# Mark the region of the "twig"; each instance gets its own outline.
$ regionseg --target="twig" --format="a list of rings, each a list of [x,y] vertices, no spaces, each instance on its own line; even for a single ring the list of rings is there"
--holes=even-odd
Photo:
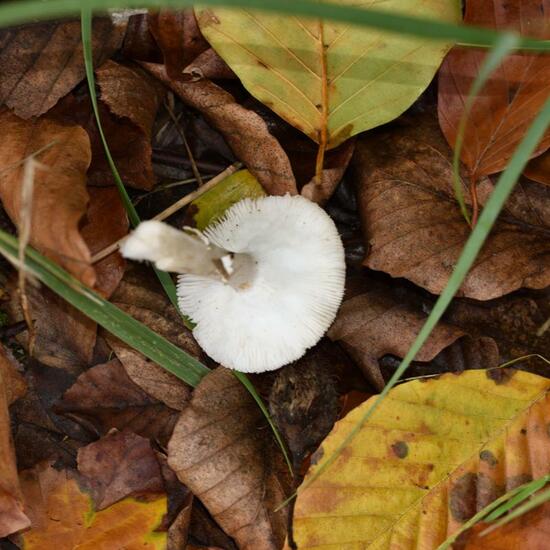
[[[151,219],[155,220],[164,220],[194,200],[213,188],[224,179],[234,173],[241,168],[242,164],[238,162],[231,165],[219,174],[210,180],[193,192],[187,195]],[[123,237],[102,250],[92,257],[92,264],[97,262],[106,257],[117,250],[126,237]]]

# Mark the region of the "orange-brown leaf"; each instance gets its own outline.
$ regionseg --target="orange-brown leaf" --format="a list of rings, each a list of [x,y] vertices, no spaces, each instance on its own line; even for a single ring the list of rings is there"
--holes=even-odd
[[[514,151],[543,105],[550,93],[550,56],[524,52],[508,56],[497,70],[493,73],[476,99],[469,114],[461,155],[462,160],[475,178],[501,171],[505,168]],[[487,53],[479,49],[455,47],[446,58],[439,72],[439,98],[438,102],[439,122],[447,140],[453,147],[455,143],[459,124],[471,86]],[[546,0],[467,0],[466,5],[465,23],[500,30],[514,30],[521,34],[550,39],[550,3]],[[547,132],[535,151],[534,157],[550,147],[550,132]]]

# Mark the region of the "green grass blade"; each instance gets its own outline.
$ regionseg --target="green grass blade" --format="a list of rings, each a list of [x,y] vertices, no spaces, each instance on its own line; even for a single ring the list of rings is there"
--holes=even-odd
[[[198,2],[203,6],[241,7],[300,16],[314,16],[337,21],[373,27],[388,31],[444,41],[459,42],[474,46],[489,47],[496,42],[501,33],[476,27],[459,25],[428,19],[423,19],[375,10],[365,9],[344,5],[313,0],[202,0]],[[14,25],[35,19],[44,19],[79,14],[81,9],[96,10],[104,10],[115,8],[169,7],[176,8],[189,7],[196,3],[191,0],[25,0],[5,2],[0,5],[0,26]],[[541,51],[550,51],[550,41],[523,38],[520,43],[520,47]]]
[[[68,302],[121,340],[147,357],[191,386],[196,386],[204,376],[210,372],[203,364],[173,344],[127,314],[81,283],[53,262],[32,249],[26,248],[25,263],[31,274]],[[0,230],[0,252],[9,259],[17,258],[18,239]]]
[[[512,50],[516,48],[520,40],[519,36],[513,33],[505,33],[499,38],[494,47],[488,54],[483,63],[475,79],[469,92],[459,124],[454,148],[453,161],[453,183],[455,196],[460,206],[463,215],[467,222],[471,225],[470,216],[466,206],[462,189],[462,180],[460,174],[460,157],[469,114],[477,96],[486,82],[502,61]]]
[[[550,97],[541,111],[531,125],[522,141],[516,149],[507,168],[501,175],[479,218],[478,222],[469,237],[445,288],[439,297],[425,323],[399,366],[375,401],[331,455],[316,469],[314,474],[300,487],[300,491],[304,490],[328,468],[357,435],[382,401],[399,380],[426,341],[460,287],[483,245],[504,204],[514,187],[525,166],[550,124]],[[297,494],[294,494],[280,506],[286,505]]]

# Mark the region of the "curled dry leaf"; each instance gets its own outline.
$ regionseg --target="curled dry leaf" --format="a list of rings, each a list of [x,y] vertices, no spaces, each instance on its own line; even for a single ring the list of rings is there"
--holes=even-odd
[[[88,286],[93,286],[96,281],[96,275],[90,263],[90,252],[78,229],[79,222],[85,213],[88,201],[85,175],[91,159],[90,144],[87,134],[82,127],[75,125],[64,125],[46,118],[24,121],[5,109],[0,115],[0,129],[4,138],[0,144],[0,197],[7,213],[17,226],[21,221],[21,196],[23,161],[40,150],[36,159],[40,164],[36,165],[32,210],[30,244],[70,272]]]
[[[516,550],[522,548],[533,550],[545,550],[550,536],[550,503],[545,503],[489,533],[483,534],[484,530],[491,527],[490,523],[480,522],[460,536],[454,547],[457,550]]]
[[[297,194],[296,183],[288,158],[278,141],[270,134],[266,124],[260,116],[238,104],[232,95],[208,80],[201,80],[197,82],[182,82],[170,79],[164,66],[150,63],[141,63],[149,72],[167,85],[188,105],[200,111],[209,123],[219,130],[235,153],[247,166],[250,171],[254,174],[270,195]]]
[[[470,232],[456,204],[452,184],[451,152],[437,127],[429,115],[423,115],[412,119],[401,128],[373,134],[360,141],[356,158],[357,175],[359,182],[359,202],[366,243],[369,249],[363,264],[373,269],[384,271],[395,277],[404,277],[438,295],[444,288]],[[482,300],[495,298],[522,287],[543,288],[550,283],[550,256],[548,252],[548,228],[531,209],[528,216],[520,207],[512,208],[507,207],[507,211],[499,219],[459,291],[459,295]],[[540,213],[547,210],[549,197],[536,193],[534,188],[525,187],[522,191],[544,201],[536,207]],[[513,195],[508,205],[515,201]]]
[[[56,403],[55,410],[60,414],[64,414],[78,421],[91,432],[99,435],[107,433],[111,428],[127,429],[144,437],[155,439],[164,445],[170,436],[177,418],[177,413],[151,397],[129,378],[123,366],[116,358],[108,362],[92,367],[79,376],[74,385],[65,392],[61,400]]]
[[[25,119],[45,113],[55,105],[57,101],[71,91],[85,77],[85,69],[81,36],[81,26],[79,20],[40,23],[0,30],[0,105],[4,104],[13,109],[16,114]],[[93,20],[92,33],[92,49],[94,56],[94,65],[98,66],[118,49],[122,41],[125,29],[124,25],[114,25],[109,18],[97,18]]]
[[[158,461],[148,439],[127,431],[118,432],[113,431],[99,440],[79,449],[77,459],[79,473],[83,476],[87,487],[91,488],[96,510],[102,510],[129,496],[138,496],[150,493],[160,493],[164,491],[164,486]]]
[[[0,539],[29,526],[31,522],[23,510],[23,501],[18,479],[17,467],[11,432],[11,426],[8,406],[21,390],[21,381],[3,348],[0,346],[0,469],[2,473],[0,477]]]
[[[550,93],[550,58],[546,55],[523,52],[507,56],[497,70],[493,73],[476,99],[469,114],[461,154],[462,159],[474,179],[503,170],[529,127],[541,109]],[[483,49],[455,47],[446,58],[439,72],[439,97],[438,102],[439,122],[449,144],[454,146],[466,99],[472,84],[487,54]],[[465,23],[500,30],[514,30],[520,34],[545,39],[550,38],[550,6],[546,0],[466,0]],[[547,132],[535,151],[534,157],[550,147],[550,132]]]
[[[550,380],[520,371],[497,381],[491,380],[483,370],[469,370],[458,376],[447,374],[436,380],[407,382],[391,390],[357,436],[329,468],[298,495],[294,515],[294,537],[300,549],[331,545],[381,549],[398,548],[405,550],[419,548],[435,549],[479,510],[507,491],[527,481],[550,473],[550,442],[547,432],[550,410]],[[374,397],[339,421],[320,449],[320,457],[329,457],[373,403]],[[321,460],[307,474],[313,476]]]
[[[344,301],[334,323],[328,331],[329,338],[339,342],[360,367],[367,378],[376,389],[381,390],[385,384],[378,362],[381,357],[387,354],[404,357],[425,322],[427,315],[411,305],[396,297],[388,289],[380,288],[358,295]],[[430,361],[442,350],[465,334],[460,328],[441,322],[432,332],[429,338],[416,356],[417,361]]]
[[[164,96],[164,87],[139,67],[123,65],[109,60],[96,71],[98,84],[101,91],[101,100],[108,108],[110,112],[121,121],[107,117],[106,129],[109,137],[109,144],[124,182],[129,185],[141,189],[151,189],[155,182],[151,160],[151,135],[156,113]],[[112,181],[112,176],[107,161],[100,151],[92,163],[90,179],[91,183],[105,184],[106,181]]]
[[[148,550],[161,550],[166,545],[166,533],[156,532],[166,511],[166,497],[162,495],[151,495],[150,499],[142,501],[127,498],[104,510],[96,512],[88,495],[79,485],[77,474],[69,470],[56,470],[48,463],[44,463],[31,470],[27,470],[21,473],[22,490],[25,496],[25,505],[32,523],[32,528],[21,536],[24,547],[29,550],[52,548],[59,550],[93,550],[99,548],[142,548]]]
[[[191,403],[181,414],[168,447],[168,462],[179,478],[205,505],[214,518],[224,530],[235,539],[239,548],[274,550],[281,547],[286,535],[286,511],[272,511],[285,497],[285,470],[278,454],[274,455],[270,431],[259,430],[262,420],[261,412],[246,390],[228,370],[220,367],[203,378],[195,390]]]
[[[183,70],[203,52],[209,49],[209,45],[200,32],[193,9],[178,10],[161,9],[148,14],[149,29],[156,41],[164,57],[164,63],[168,76],[173,79],[182,79]]]

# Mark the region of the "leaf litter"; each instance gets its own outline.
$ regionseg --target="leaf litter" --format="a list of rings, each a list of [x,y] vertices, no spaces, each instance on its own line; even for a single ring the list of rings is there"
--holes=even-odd
[[[448,280],[469,232],[452,192],[452,149],[464,99],[484,53],[468,47],[448,47],[381,34],[364,49],[365,30],[345,30],[340,45],[328,54],[328,81],[340,62],[353,61],[348,77],[368,86],[342,109],[338,103],[356,82],[335,83],[312,117],[314,132],[305,131],[294,115],[301,101],[292,86],[273,87],[280,95],[267,99],[257,74],[273,83],[279,69],[293,81],[305,76],[293,65],[301,54],[316,67],[321,57],[309,50],[319,42],[318,27],[304,38],[301,50],[284,18],[205,10],[161,10],[133,15],[120,26],[106,17],[93,19],[93,50],[101,118],[115,162],[142,219],[150,219],[197,188],[197,173],[206,181],[238,160],[249,170],[236,173],[167,220],[173,225],[203,228],[243,196],[299,194],[324,206],[335,221],[346,249],[346,296],[328,335],[294,364],[250,377],[290,451],[293,478],[256,403],[232,373],[205,355],[147,266],[124,261],[117,251],[94,263],[92,257],[128,234],[129,222],[104,155],[85,84],[79,21],[31,24],[0,31],[0,172],[1,228],[13,232],[21,225],[20,192],[24,160],[32,155],[36,163],[30,244],[126,312],[212,369],[194,389],[117,339],[44,287],[28,283],[26,289],[36,339],[31,357],[16,275],[2,263],[0,338],[0,464],[7,475],[0,480],[0,534],[22,548],[112,548],[296,548],[356,541],[413,548],[416,540],[433,549],[485,505],[511,487],[550,473],[550,445],[544,435],[550,414],[547,398],[532,401],[532,392],[548,385],[550,348],[547,329],[550,310],[548,139],[544,138],[520,180],[457,297],[410,367],[410,381],[396,387],[353,445],[291,507],[277,508],[312,473],[399,365]],[[473,198],[483,207],[494,189],[494,175],[503,169],[539,108],[547,87],[547,55],[514,52],[491,77],[475,103],[464,137],[462,176],[465,190],[476,182]],[[548,2],[486,0],[466,5],[465,21],[545,38]],[[548,514],[542,506],[481,538],[482,523],[458,539],[465,548],[512,548],[518,539],[537,549]],[[218,31],[235,31],[263,63],[242,64],[242,50],[230,50]],[[372,514],[377,497],[398,516],[407,502],[415,506],[401,519],[353,520],[358,513]],[[447,21],[458,19],[455,2],[432,0],[425,7]],[[261,47],[261,40],[285,43],[292,60]],[[503,437],[493,434],[512,412],[520,413]],[[306,80],[295,82],[307,97],[320,91]],[[345,136],[337,131],[338,113],[352,122]],[[363,62],[379,68],[382,76],[360,75]],[[354,493],[367,478],[371,501]],[[244,17],[260,23],[265,32],[238,23]],[[323,39],[336,36],[340,27],[326,24]],[[414,73],[416,77],[403,89],[396,84]],[[440,436],[444,426],[461,434]],[[451,475],[442,486],[435,484],[443,473]],[[517,360],[510,369],[498,365]]]

